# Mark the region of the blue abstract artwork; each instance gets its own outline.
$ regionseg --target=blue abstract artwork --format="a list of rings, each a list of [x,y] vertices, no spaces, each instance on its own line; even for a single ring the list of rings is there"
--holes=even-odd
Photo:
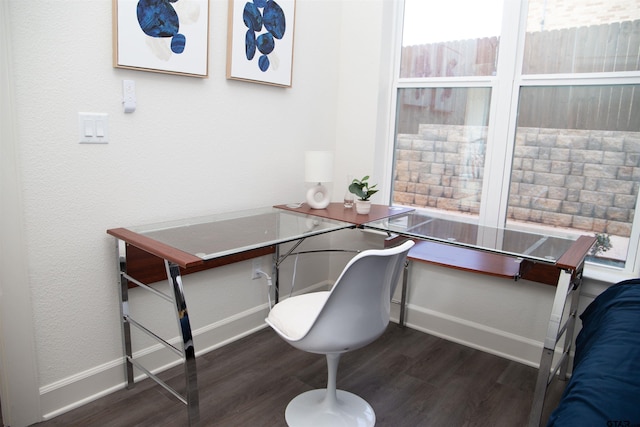
[[[144,33],[151,37],[165,38],[168,37],[172,38],[170,47],[173,53],[179,54],[183,52],[185,48],[186,40],[185,36],[179,33],[179,18],[177,13],[171,4],[179,0],[139,0],[137,6],[137,17],[140,27]]]
[[[208,74],[209,14],[209,0],[113,0],[114,8],[113,16],[115,33],[114,42],[114,67],[186,75],[205,78]]]
[[[290,86],[293,43],[293,26],[295,6],[295,0],[231,0],[230,18],[232,25],[230,45],[231,54],[227,77],[250,80],[279,85]]]
[[[256,0],[246,3],[243,12],[243,21],[247,29],[245,40],[245,48],[247,60],[251,60],[255,57],[256,49],[262,54],[258,60],[258,67],[263,72],[269,69],[270,63],[268,55],[275,49],[275,39],[282,39],[286,31],[286,17],[281,7],[274,0]],[[263,31],[263,27],[267,32],[256,36],[259,32]]]

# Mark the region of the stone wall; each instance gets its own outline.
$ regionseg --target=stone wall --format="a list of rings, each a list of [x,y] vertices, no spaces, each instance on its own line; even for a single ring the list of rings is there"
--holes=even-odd
[[[640,183],[640,134],[631,132],[527,128],[519,128],[517,132],[509,200],[508,219],[517,220],[626,237],[630,234]],[[486,127],[436,125],[420,125],[418,134],[398,134],[396,157],[396,170],[394,186],[394,202],[405,205],[433,208],[478,214],[483,181]]]

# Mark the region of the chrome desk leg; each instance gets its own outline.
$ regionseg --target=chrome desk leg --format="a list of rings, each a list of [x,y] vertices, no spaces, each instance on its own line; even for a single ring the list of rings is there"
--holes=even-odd
[[[274,253],[272,259],[272,283],[274,283],[274,300],[273,305],[277,304],[279,301],[279,275],[280,253],[280,245],[276,245]],[[267,292],[271,292],[270,288]],[[270,310],[273,307],[269,307]]]
[[[408,288],[408,281],[410,262],[409,260],[405,260],[404,269],[402,278],[401,299],[400,305],[399,324],[400,327],[405,327],[405,319],[406,313],[405,313]]]
[[[122,326],[122,335],[125,360],[125,376],[127,384],[125,388],[130,389],[134,387],[134,376],[133,365],[131,362],[132,357],[131,328],[128,319],[129,313],[128,290],[129,281],[126,277],[127,268],[126,253],[126,244],[123,240],[116,239],[116,254],[118,261],[120,284],[119,290],[120,298],[120,311]]]
[[[557,286],[541,358],[533,399],[529,420],[529,427],[538,427],[540,423],[547,387],[555,375],[557,369],[552,368],[556,345],[563,333],[567,333],[569,329],[574,330],[568,327],[563,328],[562,320],[567,298],[572,290],[572,277],[573,271],[561,270]],[[572,336],[565,335],[565,350],[559,363],[559,367],[568,362],[568,358],[571,345]],[[571,296],[577,303],[578,297],[577,293]],[[564,326],[568,326],[572,319],[568,319]],[[570,306],[574,306],[574,300]]]
[[[562,380],[566,380],[568,377],[567,373],[568,369],[571,349],[573,345],[573,338],[575,327],[582,282],[582,271],[580,270],[576,275],[573,282],[574,289],[570,306],[569,317],[567,321],[563,351],[564,358],[560,366],[559,375]]]
[[[167,271],[167,275],[171,283],[175,299],[175,305],[179,327],[182,337],[186,386],[186,399],[187,403],[189,424],[192,425],[199,421],[199,400],[195,354],[191,327],[181,279],[181,275],[179,266],[169,261],[165,260],[165,266]]]

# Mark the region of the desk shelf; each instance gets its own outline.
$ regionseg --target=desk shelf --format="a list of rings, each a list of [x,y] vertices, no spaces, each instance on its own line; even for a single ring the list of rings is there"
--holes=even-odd
[[[485,274],[503,278],[518,279],[520,275],[520,268],[521,260],[508,256],[486,252],[434,242],[426,241],[417,241],[413,248],[411,249],[407,258],[411,261],[424,262],[475,273]]]

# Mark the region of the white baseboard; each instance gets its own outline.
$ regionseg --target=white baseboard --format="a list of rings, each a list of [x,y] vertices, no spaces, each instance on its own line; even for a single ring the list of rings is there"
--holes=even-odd
[[[543,346],[543,342],[516,335],[463,319],[409,304],[406,311],[406,325],[411,328],[454,342],[492,354],[530,366],[538,368]]]
[[[44,421],[50,419],[121,389],[125,388],[124,357],[109,362],[40,388],[41,407]],[[269,308],[265,305],[243,312],[202,328],[193,331],[196,356],[206,353],[266,327],[264,320]],[[159,344],[135,353],[134,358],[150,371],[155,374],[163,371],[181,363],[174,353],[167,350]],[[136,375],[135,381],[138,381],[146,377],[144,374]]]
[[[438,337],[531,366],[538,367],[543,343],[479,324],[409,304],[406,311],[406,326]],[[124,358],[120,358],[40,388],[41,406],[43,415],[42,419],[47,420],[109,394],[125,387]],[[266,327],[264,319],[268,313],[268,306],[262,305],[193,331],[197,357]],[[182,362],[172,353],[159,344],[137,352],[133,357],[154,374],[161,372]],[[399,304],[394,301],[391,308],[391,319],[397,322],[399,315]],[[324,283],[306,289],[306,291],[323,288],[328,285]],[[136,375],[136,381],[145,378],[144,374]]]
[[[42,420],[50,419],[126,387],[124,357],[122,357],[39,388],[42,414]],[[268,314],[269,307],[265,304],[226,318],[220,321],[192,331],[197,357],[237,340],[266,327],[264,320]],[[136,352],[133,357],[153,374],[162,372],[181,363],[181,359],[162,345],[158,344]],[[327,289],[331,282],[322,282],[303,289],[304,292]],[[136,374],[135,381],[143,379],[147,376],[135,369]],[[179,346],[179,337],[169,341],[174,345]],[[298,291],[293,294],[302,293]]]

